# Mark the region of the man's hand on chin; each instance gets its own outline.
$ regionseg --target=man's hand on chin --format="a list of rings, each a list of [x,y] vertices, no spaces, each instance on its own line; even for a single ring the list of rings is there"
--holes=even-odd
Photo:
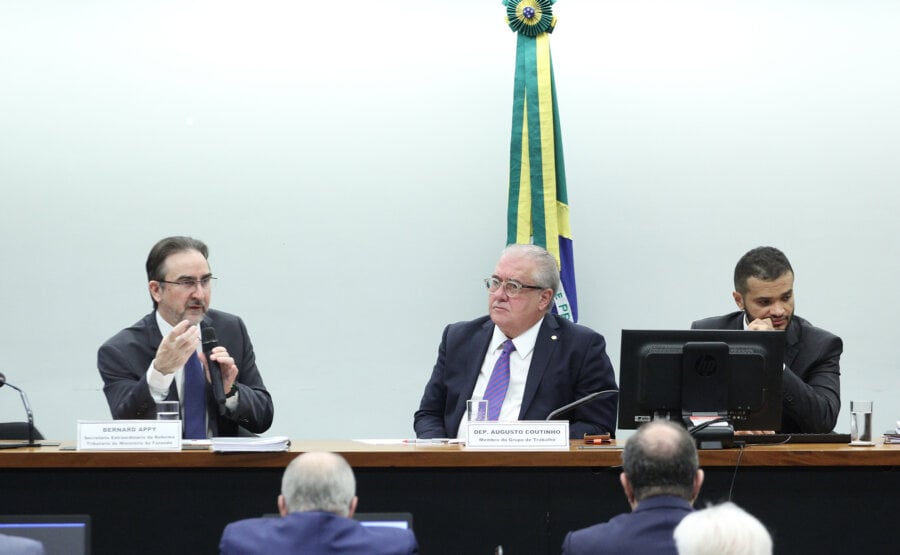
[[[748,330],[763,331],[774,331],[775,328],[770,318],[766,318],[762,319],[756,319],[750,323],[749,323],[747,328]]]

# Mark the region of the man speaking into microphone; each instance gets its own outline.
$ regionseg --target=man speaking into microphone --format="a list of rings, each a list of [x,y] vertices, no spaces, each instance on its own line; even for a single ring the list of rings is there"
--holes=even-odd
[[[503,250],[492,276],[486,279],[489,314],[473,321],[451,324],[445,328],[436,363],[414,418],[414,428],[418,438],[452,438],[465,436],[465,426],[461,426],[468,398],[488,399],[488,420],[544,420],[556,409],[582,399],[589,401],[568,411],[570,437],[578,440],[586,434],[614,434],[616,425],[617,389],[604,338],[593,330],[549,313],[559,284],[559,269],[554,256],[540,246],[517,244]],[[611,391],[592,400],[584,398],[601,391]]]
[[[185,439],[202,439],[213,436],[237,436],[240,428],[253,433],[263,433],[272,425],[273,403],[256,366],[253,347],[243,321],[239,317],[209,308],[212,285],[215,281],[208,264],[208,247],[201,241],[188,237],[175,236],[162,239],[152,247],[146,262],[149,292],[155,309],[133,325],[119,332],[103,344],[98,351],[98,366],[113,419],[156,419],[156,401],[180,400]]]

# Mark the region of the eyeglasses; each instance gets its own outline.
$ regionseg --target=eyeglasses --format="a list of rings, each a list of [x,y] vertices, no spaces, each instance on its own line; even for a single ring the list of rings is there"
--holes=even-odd
[[[160,283],[164,283],[174,285],[186,291],[192,291],[199,285],[204,290],[210,289],[212,285],[217,278],[211,275],[207,275],[199,279],[193,278],[182,278],[176,281],[156,280]]]
[[[502,286],[507,296],[513,297],[519,294],[522,289],[530,289],[541,290],[546,289],[543,287],[523,284],[515,280],[501,280],[495,277],[491,277],[484,280],[486,286],[489,292],[495,292]]]

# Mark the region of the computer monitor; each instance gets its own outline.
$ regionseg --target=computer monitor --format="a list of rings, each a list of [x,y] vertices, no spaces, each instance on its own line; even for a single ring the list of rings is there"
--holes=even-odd
[[[682,422],[689,428],[701,418],[719,417],[727,419],[734,430],[778,430],[781,425],[783,361],[785,346],[784,331],[705,330],[622,330],[619,384],[619,429],[634,429],[656,418]]]
[[[0,534],[25,537],[37,540],[43,543],[46,555],[90,555],[90,536],[91,520],[88,515],[0,515]]]

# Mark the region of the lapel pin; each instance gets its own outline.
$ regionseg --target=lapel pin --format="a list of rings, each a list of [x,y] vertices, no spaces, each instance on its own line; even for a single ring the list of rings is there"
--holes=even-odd
[[[551,340],[555,341],[557,340],[557,336],[556,335],[552,335],[551,338]]]

